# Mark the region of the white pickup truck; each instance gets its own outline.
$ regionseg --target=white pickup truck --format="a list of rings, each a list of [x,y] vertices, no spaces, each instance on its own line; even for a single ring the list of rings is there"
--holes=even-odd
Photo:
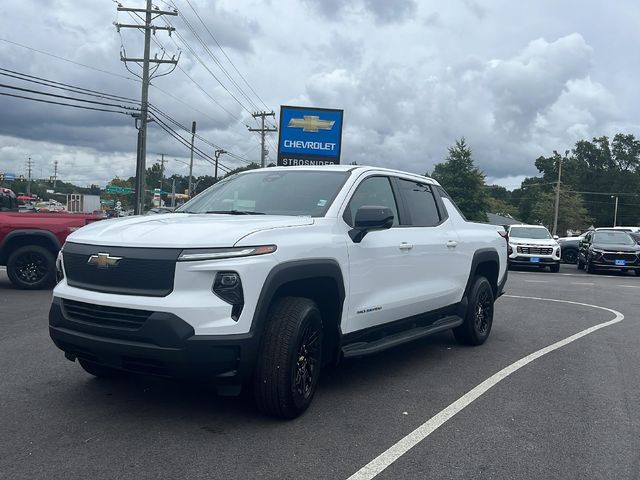
[[[291,419],[304,411],[312,400],[322,365],[337,363],[341,358],[367,355],[450,328],[461,343],[480,346],[488,337],[493,323],[494,300],[502,294],[507,278],[507,243],[499,227],[467,222],[442,188],[430,178],[388,169],[354,166],[270,168],[245,172],[222,180],[171,214],[106,220],[77,230],[67,239],[58,261],[59,276],[50,311],[50,334],[56,345],[88,372],[99,377],[128,372],[214,381],[222,394],[237,394],[242,386],[251,383],[260,411]]]

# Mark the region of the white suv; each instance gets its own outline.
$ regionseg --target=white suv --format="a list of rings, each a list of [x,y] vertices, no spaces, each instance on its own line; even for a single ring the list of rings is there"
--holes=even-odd
[[[105,376],[128,372],[215,381],[224,395],[238,393],[242,385],[252,382],[258,407],[266,413],[291,419],[305,410],[313,397],[321,367],[347,357],[363,356],[450,328],[459,341],[476,346],[487,340],[493,321],[493,301],[502,293],[507,277],[507,243],[495,226],[467,223],[441,187],[431,178],[385,169],[356,166],[270,168],[245,172],[222,180],[171,214],[105,220],[78,230],[68,238],[58,262],[60,281],[55,289],[50,313],[50,334],[56,345],[92,375]]]
[[[532,266],[544,268],[548,266],[551,272],[558,272],[560,267],[561,253],[560,245],[551,235],[546,227],[534,225],[511,225],[508,230],[509,246],[509,265]]]

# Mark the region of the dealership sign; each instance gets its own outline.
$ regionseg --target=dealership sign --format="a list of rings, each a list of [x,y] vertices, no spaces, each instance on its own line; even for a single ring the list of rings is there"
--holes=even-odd
[[[282,166],[309,165],[340,164],[340,159],[343,116],[343,110],[286,106],[281,106],[278,151],[278,158],[277,165]]]

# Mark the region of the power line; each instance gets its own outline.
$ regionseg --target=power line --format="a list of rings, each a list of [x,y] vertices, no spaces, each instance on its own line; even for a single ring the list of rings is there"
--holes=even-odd
[[[0,41],[1,41],[23,48],[48,56],[73,64],[106,74],[128,80],[139,82],[141,80],[126,76],[111,72],[78,62],[44,51],[31,47],[6,39],[0,37]]]
[[[258,106],[253,102],[236,81],[232,77],[202,39],[195,33],[195,28],[191,27],[193,32],[196,37],[202,44],[207,52],[227,77],[249,103],[251,107],[257,110]],[[255,92],[233,64],[211,32],[202,19],[189,0],[185,0],[205,29],[240,76],[257,97],[259,98]],[[180,15],[188,26],[191,26],[185,15],[180,11]],[[177,7],[174,2],[174,6],[177,10]]]
[[[135,108],[116,104],[103,102],[92,100],[84,99],[63,95],[48,93],[36,90],[19,87],[0,83],[0,88],[4,88],[9,89],[30,93],[64,99],[74,101],[82,102],[99,105],[115,107],[124,109],[134,110],[138,111]]]
[[[126,115],[130,115],[132,112],[125,112],[116,110],[112,110],[100,108],[65,103],[30,97],[0,92],[0,95],[5,96],[17,98],[30,100],[38,102],[72,107],[81,109],[123,114]]]
[[[182,35],[176,32],[176,37],[182,42],[184,46],[203,67],[216,81],[233,99],[240,107],[248,113],[251,114],[251,112],[222,82],[211,70],[195,51],[182,36]],[[168,24],[171,25],[171,23],[167,21]]]
[[[0,68],[0,75],[6,76],[27,82],[35,83],[53,88],[99,98],[110,99],[114,99],[130,103],[137,103],[137,101],[129,98],[98,91],[75,86],[60,82],[49,80],[41,77],[30,75],[15,71],[2,68]]]

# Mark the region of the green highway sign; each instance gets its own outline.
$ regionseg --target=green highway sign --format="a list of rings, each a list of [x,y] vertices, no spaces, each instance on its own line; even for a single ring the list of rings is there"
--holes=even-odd
[[[100,200],[101,205],[110,206],[111,206],[115,205],[115,201],[113,200]]]
[[[107,185],[105,189],[105,193],[116,194],[133,194],[134,190],[132,188],[119,186]]]

